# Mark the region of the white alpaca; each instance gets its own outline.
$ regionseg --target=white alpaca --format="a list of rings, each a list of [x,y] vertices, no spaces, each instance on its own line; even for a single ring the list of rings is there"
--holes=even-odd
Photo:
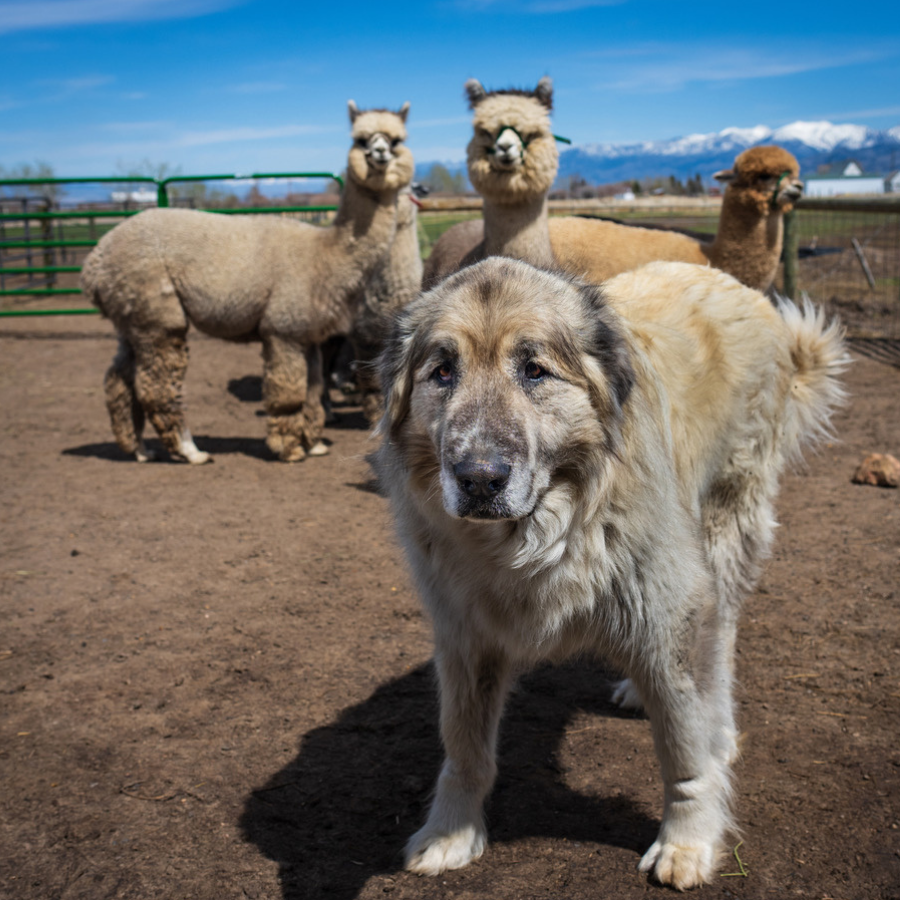
[[[120,348],[105,378],[106,401],[118,446],[142,461],[151,457],[141,440],[146,414],[169,452],[192,463],[207,463],[210,455],[197,449],[186,426],[182,390],[188,355],[186,338],[190,323],[209,335],[228,340],[261,340],[264,363],[263,398],[268,417],[267,446],[283,461],[296,461],[328,451],[320,440],[324,422],[319,345],[330,336],[350,330],[361,288],[389,249],[395,233],[399,191],[410,182],[415,165],[405,145],[408,102],[398,112],[358,109],[352,100],[348,103],[353,139],[343,196],[332,227],[322,228],[283,217],[235,217],[182,209],[150,209],[124,222],[105,235],[87,259],[82,274],[82,290],[116,326]]]

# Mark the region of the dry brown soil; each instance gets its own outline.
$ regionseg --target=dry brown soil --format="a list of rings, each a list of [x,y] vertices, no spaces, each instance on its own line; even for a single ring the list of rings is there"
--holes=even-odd
[[[509,705],[501,737],[501,775],[489,803],[490,846],[483,858],[464,870],[425,880],[401,871],[401,847],[420,822],[440,758],[428,630],[363,456],[369,446],[361,415],[350,407],[330,436],[332,455],[292,466],[269,460],[261,437],[258,349],[194,338],[188,384],[191,429],[217,460],[207,467],[128,461],[112,443],[100,384],[115,347],[108,324],[92,318],[0,322],[2,513],[0,536],[0,897],[21,900],[92,898],[538,898],[628,898],[670,895],[635,870],[659,823],[661,792],[647,720],[617,713],[608,700],[609,672],[587,660],[524,677]],[[744,736],[735,789],[743,842],[722,872],[698,897],[900,898],[900,492],[850,484],[855,464],[869,451],[900,453],[900,368],[886,360],[858,354],[847,378],[853,401],[837,420],[839,438],[785,478],[776,548],[757,592],[747,600],[739,648],[737,697]]]

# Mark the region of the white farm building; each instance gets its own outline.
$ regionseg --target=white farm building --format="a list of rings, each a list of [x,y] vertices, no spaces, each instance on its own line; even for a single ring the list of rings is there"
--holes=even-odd
[[[804,195],[808,197],[834,197],[844,195],[869,195],[885,193],[885,178],[881,175],[864,174],[860,166],[851,160],[831,167],[829,171],[814,175],[804,177],[805,186]]]

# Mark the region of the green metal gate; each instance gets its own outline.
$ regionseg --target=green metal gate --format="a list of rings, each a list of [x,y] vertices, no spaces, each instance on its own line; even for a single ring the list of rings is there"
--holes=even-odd
[[[57,287],[56,275],[80,273],[81,263],[69,258],[82,255],[80,251],[95,246],[102,234],[123,219],[138,214],[142,209],[54,209],[51,197],[4,198],[0,198],[0,297],[24,297],[31,298],[80,294],[80,287]],[[146,176],[6,179],[0,181],[0,188],[28,188],[72,184],[146,184],[155,186],[157,207],[170,207],[169,188],[173,183],[246,180],[314,178],[334,180],[343,189],[343,178],[331,172],[294,172],[290,173],[256,173],[248,175],[229,174],[173,176],[159,179]],[[207,208],[203,211],[225,214],[309,214],[333,212],[336,205],[316,206],[284,206]],[[97,314],[96,308],[67,308],[43,310],[0,309],[0,317]],[[19,203],[23,206],[21,212],[5,209]],[[28,283],[9,286],[8,281],[18,282],[26,278]],[[45,282],[36,287],[35,279]]]

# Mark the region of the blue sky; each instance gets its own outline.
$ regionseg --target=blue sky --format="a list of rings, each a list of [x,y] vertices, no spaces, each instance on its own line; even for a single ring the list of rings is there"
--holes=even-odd
[[[461,92],[465,79],[475,76],[489,87],[532,86],[546,73],[556,82],[554,130],[578,143],[650,140],[759,124],[775,127],[797,120],[827,120],[887,128],[900,124],[900,20],[894,4],[869,3],[856,16],[852,5],[793,3],[660,3],[629,0],[440,0],[434,3],[245,0],[0,0],[0,166],[47,161],[59,176],[115,174],[146,159],[191,173],[342,169],[348,144],[347,98],[362,106],[397,106],[410,100],[410,146],[418,160],[461,161],[469,134],[469,115]]]

